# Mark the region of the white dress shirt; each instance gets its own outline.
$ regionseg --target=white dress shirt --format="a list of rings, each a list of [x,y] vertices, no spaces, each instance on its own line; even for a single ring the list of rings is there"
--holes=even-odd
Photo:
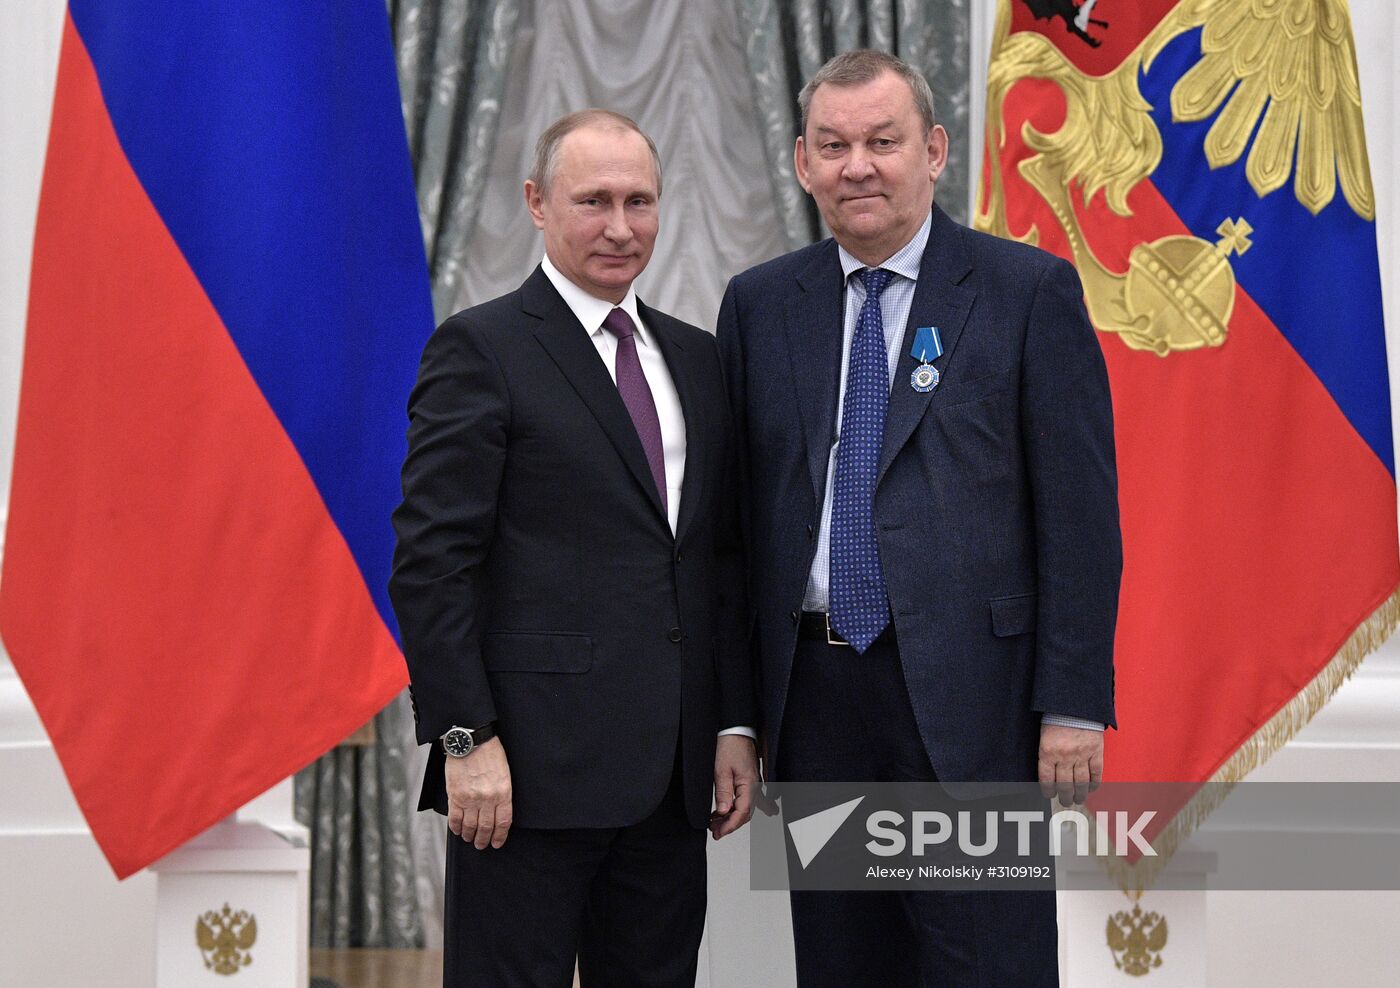
[[[686,433],[684,416],[679,396],[656,337],[639,316],[635,289],[630,285],[624,298],[616,304],[592,296],[561,273],[546,254],[541,263],[544,272],[590,337],[615,384],[617,340],[602,324],[613,308],[621,308],[633,321],[640,365],[652,395],[659,419],[663,445],[667,491],[666,497],[668,520],[672,533],[676,533],[686,457]],[[750,727],[732,727],[719,732],[756,738],[756,732]]]
[[[837,436],[830,450],[823,507],[817,534],[817,549],[810,571],[803,603],[804,610],[828,612],[829,584],[830,534],[833,489],[841,423],[839,411],[844,405],[850,351],[857,319],[865,300],[864,282],[854,274],[867,266],[838,245],[838,255],[845,280],[843,338],[838,397]],[[910,242],[877,266],[894,273],[880,297],[880,303],[889,376],[892,385],[900,358],[921,265],[931,228],[931,214]],[[1043,713],[1041,723],[1101,731],[1106,727],[1102,723],[1053,713]]]
[[[542,262],[544,272],[590,337],[615,384],[617,340],[602,324],[613,308],[621,308],[631,319],[635,327],[636,347],[642,371],[652,395],[659,420],[664,453],[668,523],[675,535],[685,469],[686,447],[685,419],[677,391],[656,337],[639,316],[635,289],[630,285],[626,295],[617,305],[590,295],[560,272],[546,255]]]
[[[828,612],[830,539],[833,488],[841,424],[840,410],[844,405],[850,352],[857,318],[865,300],[865,287],[861,278],[851,276],[867,267],[842,247],[837,248],[845,282],[843,333],[837,402],[836,437],[830,449],[823,507],[817,533],[817,550],[811,568],[803,603],[804,611]],[[911,309],[920,266],[931,228],[931,214],[910,242],[879,266],[894,274],[881,295],[880,303],[889,376],[892,383],[900,357],[905,328]]]

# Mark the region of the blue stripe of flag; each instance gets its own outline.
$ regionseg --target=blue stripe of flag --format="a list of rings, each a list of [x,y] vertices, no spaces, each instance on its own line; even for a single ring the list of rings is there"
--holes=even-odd
[[[219,0],[194,6],[154,0],[70,0],[70,14],[91,55],[118,138],[140,181],[228,329],[240,353],[308,468],[389,629],[397,629],[386,591],[393,541],[389,517],[399,498],[398,471],[405,451],[405,406],[422,348],[434,325],[427,272],[385,5],[381,0],[310,0],[256,5]]]
[[[1244,218],[1254,229],[1251,249],[1230,259],[1241,286],[1251,295],[1321,381],[1348,420],[1393,476],[1395,472],[1379,266],[1374,223],[1358,216],[1343,197],[1339,181],[1335,199],[1316,216],[1299,203],[1290,183],[1261,199],[1246,180],[1247,153],[1236,163],[1211,171],[1204,153],[1204,140],[1215,117],[1196,123],[1174,123],[1169,99],[1173,85],[1200,59],[1200,29],[1173,39],[1141,79],[1141,87],[1163,139],[1163,157],[1151,180],[1195,235],[1214,243],[1221,220]]]

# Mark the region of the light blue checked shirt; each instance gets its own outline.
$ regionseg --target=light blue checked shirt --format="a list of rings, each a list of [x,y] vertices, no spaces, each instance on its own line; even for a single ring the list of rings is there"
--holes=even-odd
[[[895,274],[880,297],[889,378],[893,386],[922,260],[930,233],[931,214],[910,242],[878,266]],[[803,601],[804,611],[828,612],[830,578],[830,535],[834,473],[839,445],[840,413],[836,416],[837,434],[829,453],[824,500],[817,535],[817,545]],[[850,277],[867,266],[839,245],[838,254],[845,282],[845,295],[842,352],[837,404],[838,410],[844,406],[850,352],[856,321],[866,295],[863,280]],[[1042,715],[1042,723],[1102,731],[1103,723],[1047,713]]]

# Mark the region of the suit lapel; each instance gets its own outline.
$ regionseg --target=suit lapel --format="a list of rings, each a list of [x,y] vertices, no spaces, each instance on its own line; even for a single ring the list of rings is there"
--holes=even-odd
[[[705,462],[703,411],[686,351],[680,343],[668,317],[648,307],[638,299],[638,310],[647,327],[658,342],[681,403],[686,435],[686,457],[675,538],[677,542],[681,541],[696,511],[703,489]]]
[[[950,365],[954,350],[962,333],[976,294],[975,289],[960,283],[971,270],[961,240],[961,229],[935,205],[929,238],[922,261],[908,322],[904,331],[887,413],[881,454],[877,471],[877,486],[895,456],[909,439],[938,390],[920,393],[911,386],[910,379],[919,362],[911,353],[917,328],[924,326],[938,327],[944,353],[932,364],[943,374]]]
[[[789,353],[813,488],[818,502],[822,500],[836,421],[840,368],[842,358],[844,281],[835,242],[829,241],[821,246],[812,262],[797,277],[801,291],[789,301],[785,316]]]
[[[523,308],[526,313],[540,319],[535,336],[592,414],[663,521],[666,517],[639,436],[618,390],[587,333],[549,281],[541,268],[537,268],[521,289]]]

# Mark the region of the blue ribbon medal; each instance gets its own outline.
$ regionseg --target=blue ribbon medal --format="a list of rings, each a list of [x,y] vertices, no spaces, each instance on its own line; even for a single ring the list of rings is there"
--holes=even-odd
[[[914,358],[920,361],[920,366],[912,373],[911,384],[915,392],[924,393],[931,392],[939,383],[940,375],[937,369],[931,366],[931,362],[943,354],[943,350],[937,327],[919,327],[916,331],[916,335],[911,353]]]

